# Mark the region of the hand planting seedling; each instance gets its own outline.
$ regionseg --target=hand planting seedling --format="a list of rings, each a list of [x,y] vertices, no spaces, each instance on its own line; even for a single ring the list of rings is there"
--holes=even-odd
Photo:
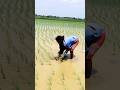
[[[57,60],[64,60],[67,56],[68,51],[64,50],[66,51],[62,52],[64,53],[60,55],[58,52],[58,56],[54,58]]]

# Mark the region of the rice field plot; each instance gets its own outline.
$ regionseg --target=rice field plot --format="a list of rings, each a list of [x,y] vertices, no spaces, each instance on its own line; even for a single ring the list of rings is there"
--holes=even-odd
[[[35,65],[36,63],[35,70],[35,80],[36,90],[85,90],[85,86],[84,69],[84,45],[85,47],[84,40],[84,22],[68,21],[53,20],[35,19]],[[75,35],[79,37],[80,42],[78,46],[76,48],[74,52],[75,56],[72,60],[69,59],[61,63],[61,62],[55,60],[54,57],[57,56],[57,53],[59,49],[59,47],[55,40],[55,37],[58,35],[63,35],[66,37],[70,36],[71,35]]]

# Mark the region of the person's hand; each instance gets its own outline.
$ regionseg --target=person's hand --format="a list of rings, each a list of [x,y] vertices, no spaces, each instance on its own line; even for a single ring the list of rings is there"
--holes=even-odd
[[[90,60],[98,49],[99,47],[100,46],[96,43],[95,43],[91,45],[89,49],[88,55],[87,55],[86,59],[89,59]]]

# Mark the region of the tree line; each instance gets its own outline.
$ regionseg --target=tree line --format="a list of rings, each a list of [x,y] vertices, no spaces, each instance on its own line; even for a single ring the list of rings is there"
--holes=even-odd
[[[36,13],[35,18],[38,19],[43,19],[56,20],[62,20],[67,21],[67,20],[71,21],[69,20],[74,21],[83,21],[84,23],[85,19],[83,19],[72,17],[62,17],[49,15],[48,16],[42,15],[37,15]]]

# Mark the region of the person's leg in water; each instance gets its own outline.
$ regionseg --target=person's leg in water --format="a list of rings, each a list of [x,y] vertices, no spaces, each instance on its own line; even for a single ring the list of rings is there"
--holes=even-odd
[[[70,50],[70,59],[72,59],[74,54],[73,52],[76,47],[79,43],[79,42],[78,38],[72,46]]]
[[[95,54],[97,51],[102,45],[105,39],[105,32],[103,32],[98,40],[90,46],[88,52],[86,52],[85,59],[85,78],[90,78],[92,71],[92,59]]]

